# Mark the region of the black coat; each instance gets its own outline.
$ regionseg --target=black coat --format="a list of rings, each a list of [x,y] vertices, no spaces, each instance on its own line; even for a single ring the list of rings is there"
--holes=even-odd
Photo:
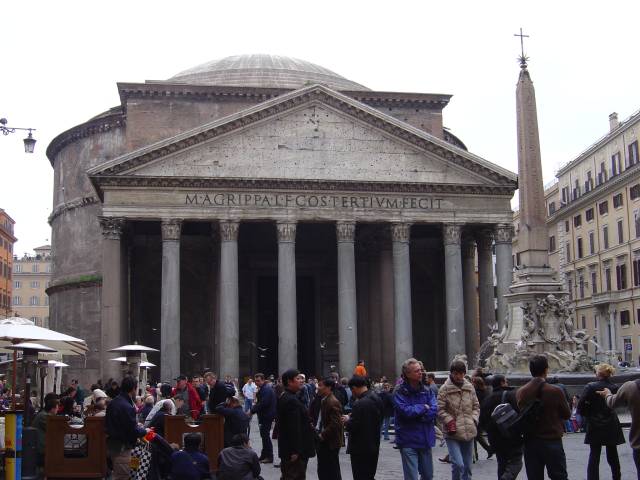
[[[248,430],[249,417],[247,415],[243,410],[241,406],[238,406],[234,408],[229,408],[222,405],[218,405],[214,412],[224,417],[224,444],[225,448],[230,447],[232,438],[237,434],[246,434]]]
[[[584,443],[592,445],[619,445],[625,443],[623,432],[619,421],[615,411],[607,407],[605,399],[595,392],[608,388],[614,395],[619,387],[608,380],[598,380],[598,381],[587,384],[584,389],[577,408],[579,414],[583,416],[586,422],[586,432]]]
[[[394,409],[393,392],[389,391],[382,390],[378,395],[382,402],[383,406],[383,417],[392,417],[394,414]]]
[[[257,414],[259,423],[262,424],[266,424],[272,422],[276,416],[276,408],[277,400],[275,392],[273,388],[270,384],[265,383],[258,391],[256,394],[256,402],[251,409],[251,413]]]
[[[293,454],[297,454],[302,457],[307,459],[315,456],[314,433],[311,421],[304,406],[296,396],[296,395],[285,389],[277,403],[277,424],[279,429],[278,436],[278,454],[281,459],[287,459]]]
[[[146,429],[137,425],[136,411],[132,400],[127,393],[122,393],[110,402],[106,409],[105,424],[108,440],[107,439],[110,450],[116,450],[122,445],[129,447],[133,447],[139,438],[145,435]]]
[[[225,402],[227,398],[234,396],[235,392],[234,388],[229,386],[222,381],[218,379],[213,387],[212,386],[209,392],[209,401],[208,405],[209,411],[213,413],[218,405]]]
[[[349,421],[345,425],[345,429],[349,432],[347,451],[348,454],[377,454],[379,451],[381,434],[380,433],[384,407],[382,401],[374,391],[367,390],[360,398],[356,400],[353,406]]]
[[[522,445],[522,441],[505,438],[500,432],[494,421],[491,419],[491,415],[496,407],[502,403],[509,403],[518,413],[518,408],[515,394],[515,390],[511,387],[498,387],[493,390],[493,393],[485,398],[481,404],[481,410],[479,423],[481,428],[486,431],[490,444],[497,452],[507,454],[521,449]],[[502,401],[504,391],[506,391],[505,402]]]

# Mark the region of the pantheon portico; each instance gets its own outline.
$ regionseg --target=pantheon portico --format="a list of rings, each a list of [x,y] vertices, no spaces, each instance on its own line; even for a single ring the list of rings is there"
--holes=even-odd
[[[93,348],[80,374],[92,379],[117,375],[106,351],[117,345],[135,341],[160,349],[158,378],[169,380],[179,374],[211,369],[222,375],[245,375],[259,371],[275,374],[295,365],[312,375],[333,369],[348,375],[360,357],[366,359],[371,374],[395,376],[403,360],[415,355],[432,368],[444,368],[456,353],[474,355],[495,318],[494,283],[499,324],[505,323],[506,309],[503,298],[511,282],[511,198],[517,186],[516,175],[467,151],[464,144],[442,126],[442,111],[450,95],[374,92],[318,66],[284,57],[240,56],[204,65],[165,81],[118,84],[122,105],[58,136],[47,150],[55,170],[53,225],[54,277],[50,290],[52,327],[84,337]]]

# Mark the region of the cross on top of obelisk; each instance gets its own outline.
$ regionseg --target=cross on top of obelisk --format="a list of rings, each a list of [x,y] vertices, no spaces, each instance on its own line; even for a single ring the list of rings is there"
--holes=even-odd
[[[531,36],[523,34],[523,30],[524,29],[520,28],[520,33],[518,34],[514,34],[514,36],[516,36],[520,37],[521,45],[521,55],[518,59],[520,63],[521,68],[525,68],[527,67],[527,63],[528,57],[525,55],[524,50],[524,38],[528,38]]]

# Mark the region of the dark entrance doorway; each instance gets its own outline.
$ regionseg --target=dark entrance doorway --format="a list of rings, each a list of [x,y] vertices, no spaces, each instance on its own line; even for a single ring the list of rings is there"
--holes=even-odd
[[[316,374],[316,320],[315,282],[313,277],[307,276],[297,277],[297,326],[298,348],[298,369],[308,376]]]
[[[278,319],[277,296],[277,277],[271,276],[263,276],[258,278],[256,299],[257,305],[257,342],[254,348],[257,359],[258,371],[268,375],[274,374],[276,376],[282,372],[278,372]]]

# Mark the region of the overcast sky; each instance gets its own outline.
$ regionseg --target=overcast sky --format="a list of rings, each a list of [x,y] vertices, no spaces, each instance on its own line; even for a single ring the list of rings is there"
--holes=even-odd
[[[0,205],[16,220],[17,251],[19,255],[51,240],[47,218],[52,208],[53,171],[44,152],[54,136],[119,103],[116,82],[168,78],[178,72],[209,60],[242,53],[266,53],[290,56],[311,61],[375,90],[453,94],[453,98],[444,112],[444,124],[465,142],[470,151],[511,170],[516,171],[515,88],[518,72],[519,39],[513,36],[521,26],[532,37],[524,43],[537,96],[545,182],[551,180],[559,166],[571,160],[608,131],[608,114],[616,110],[622,120],[640,108],[638,37],[640,2],[534,1],[479,2],[475,1],[318,1],[114,1],[102,2],[76,1],[3,1],[0,20],[3,47],[0,68],[0,117],[7,117],[10,125],[35,127],[37,142],[35,155],[24,154],[21,132],[0,139]]]

